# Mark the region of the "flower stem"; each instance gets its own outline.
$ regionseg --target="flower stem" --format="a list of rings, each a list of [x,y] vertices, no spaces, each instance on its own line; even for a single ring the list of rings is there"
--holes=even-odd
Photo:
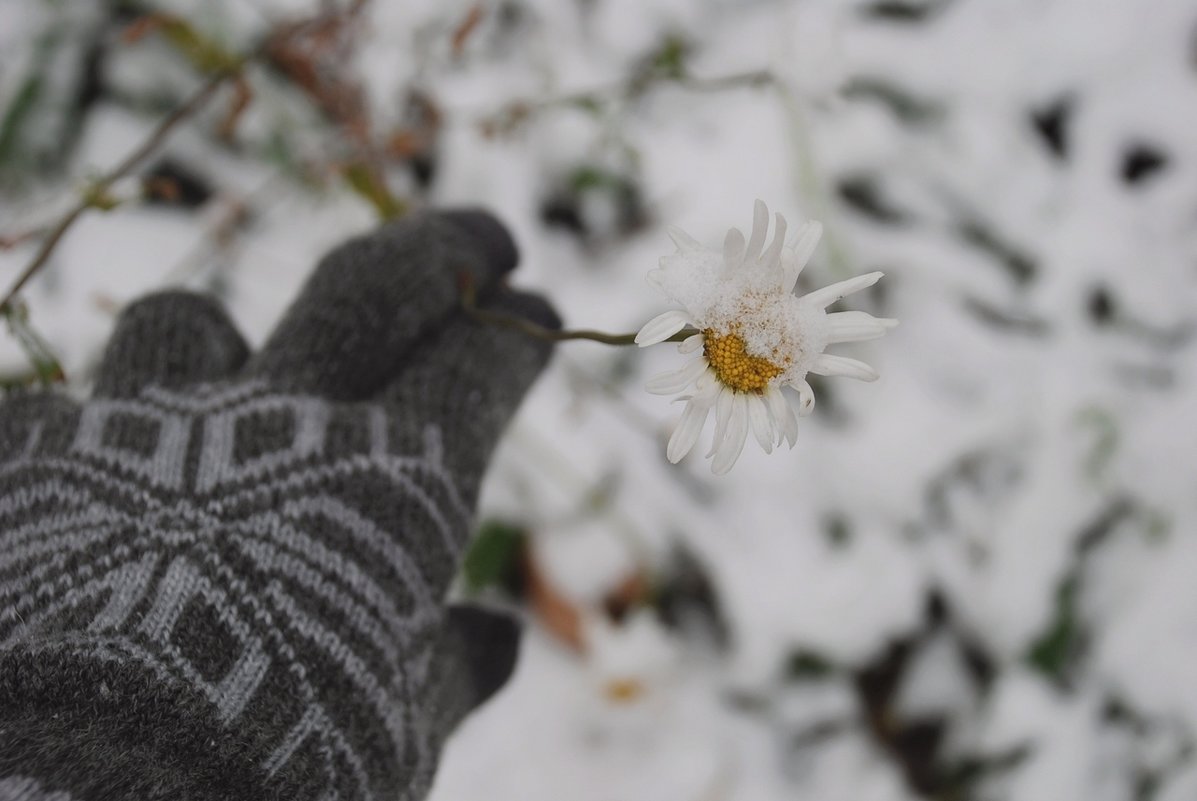
[[[629,346],[635,344],[636,333],[613,334],[591,329],[552,329],[520,316],[479,308],[476,303],[476,295],[471,282],[462,280],[462,303],[464,311],[472,318],[487,324],[513,329],[542,340],[554,342],[570,340],[587,340],[614,346]],[[680,342],[697,333],[696,329],[686,328],[664,341]]]

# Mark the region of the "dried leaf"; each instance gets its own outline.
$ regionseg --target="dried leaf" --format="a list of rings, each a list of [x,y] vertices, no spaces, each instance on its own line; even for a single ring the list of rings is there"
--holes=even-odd
[[[609,681],[605,686],[604,691],[607,698],[616,703],[625,704],[634,702],[644,695],[646,689],[641,681],[633,677],[626,677]]]
[[[613,621],[618,622],[624,618],[631,609],[646,602],[650,595],[650,584],[644,573],[638,571],[629,575],[605,596],[603,606],[608,615]]]
[[[452,52],[455,57],[460,57],[471,34],[476,30],[484,15],[482,5],[477,3],[470,8],[465,17],[455,30],[452,39]]]
[[[574,605],[554,588],[536,562],[530,549],[525,548],[523,563],[528,604],[541,624],[562,643],[579,654],[586,653],[586,645],[582,631],[581,615]]]
[[[146,197],[159,199],[170,202],[178,201],[181,193],[177,182],[171,178],[157,176],[145,178],[142,182],[142,191]]]
[[[222,140],[229,142],[234,139],[236,127],[244,112],[252,102],[253,94],[251,86],[243,75],[239,74],[232,80],[233,96],[223,119],[218,127],[217,134]]]
[[[122,39],[126,44],[132,44],[157,31],[200,71],[209,74],[236,69],[242,60],[195,29],[187,20],[172,14],[158,13],[141,17],[125,29]]]

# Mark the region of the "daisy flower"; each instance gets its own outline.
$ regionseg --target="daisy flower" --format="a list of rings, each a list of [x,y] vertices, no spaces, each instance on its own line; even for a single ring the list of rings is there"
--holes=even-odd
[[[734,227],[727,233],[722,251],[706,248],[677,228],[668,231],[678,251],[661,259],[660,268],[649,272],[649,280],[683,308],[661,314],[644,325],[634,340],[642,347],[664,342],[688,327],[698,331],[679,344],[679,352],[698,354],[682,368],[651,379],[645,389],[656,394],[676,394],[687,403],[669,442],[666,456],[675,464],[692,449],[713,409],[716,421],[711,450],[713,473],[725,474],[739,458],[749,431],[767,453],[784,440],[793,448],[797,434],[797,418],[813,411],[814,396],[805,374],[841,375],[871,382],[879,376],[872,367],[855,359],[824,353],[827,345],[877,338],[897,324],[897,320],[876,318],[862,311],[825,312],[826,307],[847,295],[874,285],[883,275],[879,271],[842,281],[799,297],[793,292],[799,273],[815,249],[823,229],[818,222],[808,222],[799,229],[793,246],[786,246],[787,221],[777,213],[773,239],[766,249],[769,215],[766,205],[757,199],[750,239]],[[797,400],[797,413],[782,388],[791,387]]]

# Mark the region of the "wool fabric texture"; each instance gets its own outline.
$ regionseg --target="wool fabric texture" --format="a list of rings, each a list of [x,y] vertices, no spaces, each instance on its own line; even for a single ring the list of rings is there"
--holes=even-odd
[[[253,355],[220,306],[204,296],[168,291],[136,302],[122,314],[104,356],[92,398],[80,404],[52,392],[11,395],[0,407],[0,799],[107,801],[111,799],[422,799],[431,783],[442,744],[457,722],[505,681],[515,661],[518,629],[510,619],[475,609],[446,607],[443,600],[467,542],[478,486],[493,447],[520,400],[548,359],[551,346],[520,332],[482,325],[460,310],[463,277],[477,288],[480,305],[557,327],[557,317],[542,299],[505,289],[502,278],[517,264],[515,245],[502,225],[482,211],[424,212],[350,241],[326,255],[262,349]]]

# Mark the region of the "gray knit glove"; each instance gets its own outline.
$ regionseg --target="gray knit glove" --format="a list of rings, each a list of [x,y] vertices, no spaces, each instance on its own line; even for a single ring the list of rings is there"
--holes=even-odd
[[[93,399],[81,405],[51,393],[10,397],[0,409],[0,799],[421,799],[427,792],[444,738],[461,717],[506,679],[514,659],[516,630],[510,623],[478,611],[448,612],[442,601],[467,540],[478,484],[496,439],[549,355],[549,346],[520,333],[472,322],[459,308],[460,281],[468,275],[484,306],[558,325],[544,301],[499,286],[518,258],[512,240],[496,220],[478,211],[418,215],[341,246],[325,258],[262,351],[252,356],[220,308],[204,297],[175,291],[146,298],[124,312],[107,349]]]

